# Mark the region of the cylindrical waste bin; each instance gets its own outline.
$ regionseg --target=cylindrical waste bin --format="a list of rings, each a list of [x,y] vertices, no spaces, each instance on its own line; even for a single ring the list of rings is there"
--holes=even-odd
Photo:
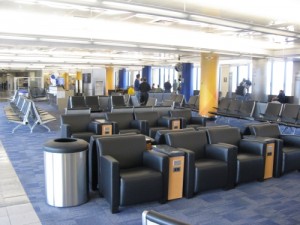
[[[44,158],[45,180],[45,184],[47,203],[50,205],[57,207],[65,207],[76,206],[87,202],[88,198],[87,162],[88,143],[82,139],[68,138],[60,138],[49,141],[44,144]]]

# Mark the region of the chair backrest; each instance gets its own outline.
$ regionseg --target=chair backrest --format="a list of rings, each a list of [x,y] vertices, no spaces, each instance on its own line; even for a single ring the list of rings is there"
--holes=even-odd
[[[189,224],[178,220],[172,217],[171,217],[164,215],[152,210],[148,211],[144,211],[142,215],[142,225],[151,225],[149,224],[156,225],[189,225]]]
[[[271,102],[267,104],[267,107],[265,113],[263,114],[263,118],[264,120],[273,121],[277,121],[277,119],[278,119],[282,109],[283,104],[279,103],[273,103]]]
[[[146,150],[146,141],[144,135],[116,135],[116,137],[110,138],[97,139],[97,144],[99,152],[99,155],[109,155],[116,159],[119,163],[120,169],[127,169],[142,166],[143,162],[143,154]]]
[[[167,133],[171,133],[186,132],[195,131],[195,129],[193,128],[183,128],[185,129],[171,130],[158,130],[156,133],[155,138],[155,142],[158,144],[166,144],[166,140],[165,136]]]
[[[110,107],[109,106],[109,96],[99,96],[99,100],[100,108],[102,111],[109,111]]]
[[[290,123],[294,124],[296,122],[298,114],[300,109],[300,105],[294,104],[288,104],[288,103],[284,105],[281,115],[281,119],[280,120],[281,122]]]
[[[130,96],[130,100],[132,105],[135,107],[140,107],[141,106],[139,101],[137,97],[138,96],[132,95],[134,96]]]
[[[170,113],[171,117],[181,117],[185,118],[187,122],[189,122],[192,116],[192,114],[191,109],[173,109],[175,110],[171,110]]]
[[[169,133],[165,134],[166,140],[167,145],[178,148],[185,148],[194,152],[195,154],[195,159],[201,158],[205,157],[205,146],[207,143],[206,131],[191,131],[189,132],[179,132]]]
[[[119,129],[126,129],[130,128],[130,122],[134,119],[133,117],[133,113],[131,112],[119,112],[117,113],[106,113],[106,120],[111,121],[117,122]]]
[[[184,95],[181,94],[177,94],[175,100],[174,101],[176,106],[182,106],[183,104],[184,99]]]
[[[255,107],[255,101],[243,101],[239,110],[239,116],[244,117],[252,117]]]
[[[69,124],[72,132],[81,132],[86,131],[88,130],[88,126],[91,121],[91,118],[89,114],[68,114],[64,115],[61,115],[60,120],[62,125],[63,124]]]
[[[252,135],[263,137],[278,138],[279,138],[280,134],[280,130],[278,125],[276,124],[267,124],[263,123],[265,124],[258,124],[250,125],[249,128]]]
[[[217,112],[220,113],[226,113],[230,104],[231,100],[230,98],[222,98],[219,103],[218,106]]]
[[[191,107],[191,106],[195,106],[197,99],[199,96],[197,96],[193,95],[192,97],[191,95],[187,104]]]
[[[97,110],[99,110],[99,103],[98,96],[86,96],[85,99],[87,107],[90,107],[92,111]]]
[[[134,119],[137,120],[144,120],[148,121],[149,127],[155,127],[157,124],[157,122],[160,117],[159,113],[154,111],[146,111],[144,112],[134,112]]]
[[[152,106],[152,107],[156,106],[157,102],[157,99],[155,98],[149,97],[147,102],[146,105],[147,106]]]
[[[239,142],[240,142],[241,138],[240,130],[238,128],[234,127],[220,127],[222,128],[214,129],[208,129],[207,131],[208,143],[212,144],[223,143],[231,144],[237,146],[238,146]]]
[[[69,97],[70,103],[70,108],[78,108],[87,107],[85,101],[85,97],[83,96],[71,96]]]
[[[126,106],[124,98],[124,96],[120,95],[112,95],[111,98],[111,103],[112,107],[124,107]]]
[[[237,115],[240,109],[242,102],[241,100],[231,100],[231,101],[228,108],[226,113],[228,114]]]

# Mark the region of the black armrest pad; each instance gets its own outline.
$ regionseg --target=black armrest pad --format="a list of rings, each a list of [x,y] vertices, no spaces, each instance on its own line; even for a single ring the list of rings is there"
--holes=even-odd
[[[160,118],[159,118],[157,122],[158,126],[166,127],[171,129],[173,119],[174,120],[176,120],[176,118],[168,117],[162,117]]]
[[[217,144],[210,144],[206,145],[206,155],[208,158],[212,158],[224,161],[226,162],[233,161],[236,163],[237,157],[237,146],[226,144],[219,143]]]
[[[296,135],[280,135],[280,139],[282,139],[284,143],[284,145],[295,146],[299,146],[300,148],[300,136]]]
[[[145,166],[149,167],[158,171],[163,172],[167,170],[168,172],[168,156],[165,155],[161,153],[152,151],[145,151],[143,154],[143,162]]]
[[[119,165],[118,161],[113,158],[113,157],[106,155],[104,156],[100,156],[100,161],[101,173],[100,180],[101,178],[100,185],[100,190],[104,196],[105,198],[110,204],[112,212],[115,212],[119,205],[120,201],[120,182]]]
[[[239,145],[239,151],[252,154],[258,155],[265,156],[265,149],[266,143],[260,140],[252,139],[241,139]]]
[[[64,138],[71,137],[71,126],[68,124],[61,124],[61,137]]]
[[[206,126],[206,118],[204,117],[191,117],[190,123],[191,122],[193,124],[199,124],[205,126]]]
[[[100,125],[99,123],[95,121],[91,121],[88,125],[89,132],[90,131],[91,131],[96,134],[101,134]]]

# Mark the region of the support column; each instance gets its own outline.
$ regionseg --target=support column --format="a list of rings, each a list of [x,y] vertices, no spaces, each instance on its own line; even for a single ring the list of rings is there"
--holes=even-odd
[[[148,83],[149,83],[151,87],[152,83],[152,67],[150,66],[144,66],[142,69],[142,77],[146,78]]]
[[[107,67],[106,70],[106,79],[105,92],[107,96],[108,94],[108,90],[113,90],[114,88],[114,68],[112,67]]]
[[[218,99],[217,80],[218,58],[219,58],[217,54],[203,53],[201,55],[201,78],[200,91],[200,95],[199,114],[203,116],[209,117],[213,116],[207,112],[216,110],[213,108],[218,106]]]
[[[81,71],[77,71],[76,74],[76,78],[75,91],[75,95],[81,95],[83,94],[83,90],[82,77],[82,73]]]
[[[266,95],[271,93],[267,93],[266,86],[265,84],[271,85],[267,83],[267,66],[268,60],[266,59],[253,59],[252,62],[252,92],[251,94],[253,99],[258,100],[256,101],[267,102],[268,100],[268,96]]]
[[[127,77],[126,69],[124,68],[120,70],[119,71],[119,75],[118,73],[119,79],[119,81],[118,86],[119,88],[124,90],[127,89],[128,84]]]
[[[193,96],[192,78],[193,68],[193,64],[191,63],[183,63],[182,66],[182,71],[181,84],[181,88],[180,93],[184,95],[186,100],[187,102],[192,94]]]
[[[64,88],[65,90],[69,90],[69,74],[68,73],[64,73]]]

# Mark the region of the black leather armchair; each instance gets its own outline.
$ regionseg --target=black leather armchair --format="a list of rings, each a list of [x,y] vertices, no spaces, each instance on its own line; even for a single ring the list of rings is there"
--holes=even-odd
[[[114,112],[112,113],[106,113],[106,120],[112,123],[112,126],[113,134],[135,133],[137,134],[140,133],[139,127],[138,127],[136,122],[134,120],[133,113],[131,112]]]
[[[131,135],[129,136],[120,136],[117,138],[109,138],[99,139],[100,171],[100,178],[99,191],[110,204],[112,213],[118,212],[119,206],[123,206],[157,200],[164,204],[167,200],[168,186],[168,157],[161,154],[146,150],[146,144],[145,137],[141,135]]]
[[[168,145],[177,148],[185,152],[184,188],[184,194],[186,198],[191,198],[196,193],[210,189],[221,188],[229,189],[234,187],[235,182],[236,168],[237,164],[236,160],[237,156],[237,148],[234,146],[229,146],[218,144],[208,144],[207,140],[206,131],[189,131],[191,132],[168,133],[166,135],[166,141]]]
[[[181,119],[181,128],[187,128],[191,127],[196,128],[200,126],[206,126],[206,118],[204,117],[196,116],[192,116],[192,112],[191,109],[173,109],[175,110],[171,110],[170,113],[171,117],[176,117]]]
[[[134,116],[136,125],[134,126],[138,127],[142,134],[146,135],[152,138],[156,138],[155,137],[156,132],[160,130],[171,129],[172,127],[172,121],[176,120],[175,118],[163,117],[160,116],[158,112],[152,111],[148,111],[144,112],[134,112]]]
[[[237,165],[236,184],[249,181],[258,180],[262,181],[264,177],[266,143],[253,139],[242,139],[239,129],[234,127],[223,127],[216,129],[207,129],[208,142],[211,144],[225,143],[229,146],[236,146],[238,150],[237,155]]]
[[[251,134],[260,137],[264,137],[271,138],[275,139],[275,144],[274,165],[273,175],[276,177],[280,177],[284,173],[296,170],[300,170],[300,136],[296,135],[290,135],[286,134],[282,135],[280,132],[279,126],[276,124],[254,124],[249,127]]]
[[[67,138],[66,137],[78,138],[83,139],[89,142],[90,136],[97,134],[100,134],[100,124],[96,122],[91,120],[91,118],[89,114],[67,114],[65,115],[61,115],[60,119],[61,123],[61,137]]]

